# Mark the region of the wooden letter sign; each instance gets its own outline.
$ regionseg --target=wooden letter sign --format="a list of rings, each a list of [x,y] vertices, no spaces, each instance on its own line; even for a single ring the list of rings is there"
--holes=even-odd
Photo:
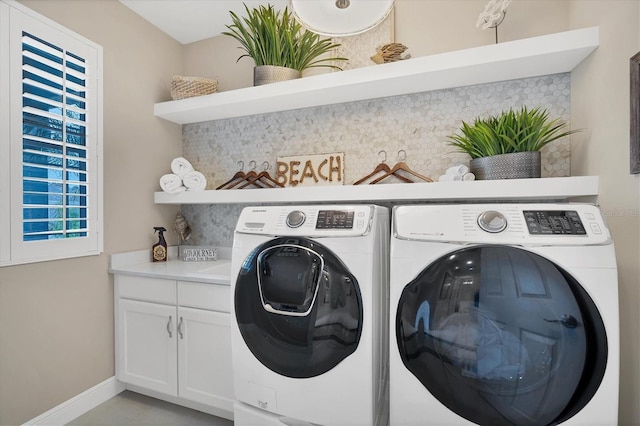
[[[277,159],[276,181],[287,186],[337,185],[342,185],[344,181],[344,153],[325,154],[283,157]]]

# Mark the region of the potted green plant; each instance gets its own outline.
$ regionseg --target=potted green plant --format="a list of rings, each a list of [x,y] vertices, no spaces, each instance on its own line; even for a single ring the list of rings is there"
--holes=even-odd
[[[498,179],[529,178],[541,177],[541,149],[548,144],[579,130],[566,130],[567,124],[559,119],[550,119],[547,111],[540,107],[529,109],[525,106],[516,111],[512,109],[486,118],[477,117],[471,125],[463,121],[460,133],[449,136],[449,143],[461,152],[471,155],[470,170],[479,180]]]
[[[310,68],[324,67],[342,70],[333,61],[346,61],[346,58],[339,58],[321,57],[340,45],[333,42],[329,39],[321,39],[319,35],[306,30],[302,26],[286,8],[282,11],[276,11],[273,5],[261,5],[257,8],[249,9],[245,3],[246,17],[241,17],[232,11],[230,12],[233,23],[225,26],[230,30],[222,33],[237,40],[246,53],[240,56],[238,60],[244,57],[250,57],[255,61],[254,76],[254,85],[264,84],[285,79],[299,78],[303,70]]]

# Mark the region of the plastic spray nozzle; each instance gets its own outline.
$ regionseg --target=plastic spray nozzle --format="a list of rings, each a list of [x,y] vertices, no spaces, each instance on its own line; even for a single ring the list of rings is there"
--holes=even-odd
[[[154,233],[157,232],[159,232],[161,234],[167,230],[163,227],[154,227]]]

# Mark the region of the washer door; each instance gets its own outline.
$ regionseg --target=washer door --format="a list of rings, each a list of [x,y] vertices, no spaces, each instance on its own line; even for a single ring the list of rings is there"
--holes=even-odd
[[[236,319],[244,341],[255,357],[264,365],[276,373],[292,378],[305,378],[317,376],[330,370],[356,350],[362,332],[362,301],[358,282],[337,256],[324,246],[308,239],[284,237],[269,241],[256,248],[246,259],[237,279],[234,296]]]
[[[396,333],[398,348],[405,366],[435,397],[452,411],[474,423],[486,425],[543,425],[559,423],[571,417],[586,405],[596,391],[603,377],[607,358],[607,341],[603,322],[593,302],[579,283],[565,271],[545,258],[519,248],[498,246],[476,246],[451,253],[435,261],[404,288],[399,302],[396,320]]]

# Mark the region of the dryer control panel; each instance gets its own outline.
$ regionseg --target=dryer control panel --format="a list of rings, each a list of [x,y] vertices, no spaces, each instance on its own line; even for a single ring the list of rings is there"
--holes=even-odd
[[[576,210],[524,210],[523,213],[527,228],[531,235],[586,235],[586,231],[578,213]]]
[[[558,245],[577,245],[606,244],[611,242],[610,234],[603,217],[597,206],[589,204],[553,204],[472,204],[399,206],[394,209],[393,220],[393,231],[396,238],[412,240],[461,242],[466,243]]]
[[[316,205],[312,206],[271,206],[249,207],[243,209],[236,227],[236,232],[252,234],[270,235],[315,236],[321,237],[326,236],[360,236],[370,232],[375,213],[379,207],[368,205]]]

